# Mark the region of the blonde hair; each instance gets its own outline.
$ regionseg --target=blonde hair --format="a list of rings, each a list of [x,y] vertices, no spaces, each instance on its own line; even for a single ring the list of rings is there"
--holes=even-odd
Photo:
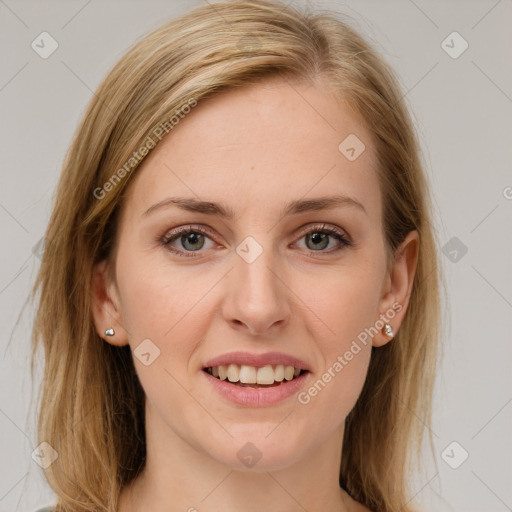
[[[58,511],[116,511],[120,490],[142,470],[145,460],[144,393],[136,374],[129,346],[118,348],[103,341],[95,330],[91,310],[91,278],[94,264],[106,259],[112,267],[118,213],[125,191],[143,157],[130,160],[147,140],[156,138],[155,129],[172,128],[169,119],[178,116],[183,106],[224,90],[244,86],[272,77],[323,80],[356,109],[374,137],[383,202],[383,232],[390,257],[409,232],[417,230],[420,238],[418,263],[408,310],[396,338],[390,343],[373,351],[365,385],[355,406],[346,419],[340,479],[352,497],[374,511],[409,511],[408,471],[414,454],[419,455],[424,427],[430,425],[432,396],[440,330],[440,273],[429,190],[420,159],[419,144],[397,80],[386,63],[363,38],[333,12],[303,12],[276,1],[259,0],[253,1],[228,1],[201,7],[170,21],[138,41],[111,70],[92,99],[66,157],[46,235],[47,242],[32,295],[40,294],[33,332],[32,369],[39,344],[44,348],[45,366],[41,389],[38,428],[39,442],[47,441],[60,455],[44,474],[58,498]]]

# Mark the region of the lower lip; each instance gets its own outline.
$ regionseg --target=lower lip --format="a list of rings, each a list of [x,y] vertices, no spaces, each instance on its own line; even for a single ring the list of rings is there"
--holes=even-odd
[[[221,380],[204,371],[200,371],[217,392],[230,401],[239,405],[250,407],[262,407],[272,405],[283,401],[298,392],[303,385],[309,373],[305,372],[299,376],[289,381],[283,381],[280,385],[266,388],[256,388],[242,387],[229,382],[228,380]]]

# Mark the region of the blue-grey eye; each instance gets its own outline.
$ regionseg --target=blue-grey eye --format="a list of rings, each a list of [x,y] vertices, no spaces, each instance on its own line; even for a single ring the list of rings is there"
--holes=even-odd
[[[312,250],[322,250],[328,247],[329,243],[329,239],[331,235],[324,233],[312,232],[305,235],[307,247]],[[308,244],[308,240],[312,242],[313,246],[311,248]]]
[[[184,249],[192,251],[196,251],[202,249],[204,245],[205,240],[204,235],[196,232],[191,232],[180,237],[180,240]]]

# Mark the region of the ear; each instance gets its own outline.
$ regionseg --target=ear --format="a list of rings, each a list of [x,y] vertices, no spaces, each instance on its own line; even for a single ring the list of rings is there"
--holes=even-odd
[[[393,264],[391,268],[387,273],[379,308],[380,312],[380,319],[392,327],[393,337],[387,335],[379,330],[373,339],[372,345],[376,347],[383,346],[393,339],[396,335],[405,316],[412,290],[417,265],[419,250],[419,233],[415,230],[408,234],[396,251]]]
[[[99,336],[109,343],[116,346],[128,345],[128,336],[123,324],[117,288],[114,282],[109,278],[106,259],[94,265],[92,280],[92,310],[95,326]],[[112,328],[114,331],[114,336],[106,336],[105,331]]]

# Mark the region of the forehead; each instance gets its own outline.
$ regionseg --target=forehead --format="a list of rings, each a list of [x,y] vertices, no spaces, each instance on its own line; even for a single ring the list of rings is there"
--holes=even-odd
[[[290,82],[282,78],[219,93],[200,102],[151,152],[137,171],[127,192],[126,205],[131,212],[139,214],[153,204],[170,195],[227,203],[233,211],[238,212],[251,207],[260,208],[264,205],[267,212],[276,211],[284,204],[299,198],[316,197],[339,193],[355,197],[364,204],[369,214],[380,218],[380,192],[376,172],[374,149],[370,134],[359,116],[346,102],[330,93],[318,84]]]

